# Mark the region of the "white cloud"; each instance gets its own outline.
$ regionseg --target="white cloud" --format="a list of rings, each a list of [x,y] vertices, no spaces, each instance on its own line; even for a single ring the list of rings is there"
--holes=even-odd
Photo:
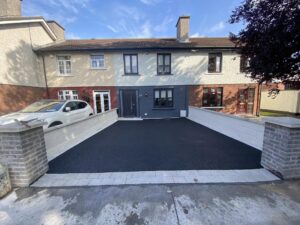
[[[136,31],[138,32],[134,35],[137,37],[142,38],[151,37],[152,35],[151,27],[152,27],[149,21],[147,21],[143,24],[142,25],[139,31]]]
[[[163,32],[167,31],[170,25],[174,23],[175,19],[174,18],[170,16],[166,16],[161,23],[155,26],[154,29],[155,32]]]
[[[141,11],[135,7],[132,7],[124,5],[118,4],[115,8],[114,10],[116,15],[120,17],[122,17],[128,19],[132,18],[133,19],[138,22],[139,21],[144,17],[143,13],[141,13]]]
[[[80,36],[71,32],[66,32],[66,38],[69,39],[80,39]]]
[[[154,5],[160,2],[160,0],[140,0],[141,3],[148,5]]]
[[[214,25],[210,28],[208,29],[208,33],[212,33],[223,30],[224,28],[225,30],[225,23],[222,21],[220,21],[220,22]]]
[[[204,37],[206,36],[197,32],[193,34],[192,33],[191,37]]]
[[[46,19],[53,19],[57,21],[62,24],[67,24],[75,22],[77,18],[79,11],[83,8],[88,8],[88,4],[91,0],[53,0],[41,1],[33,0],[31,1],[24,1],[22,4],[22,11],[24,15],[29,16],[42,16]]]
[[[110,25],[106,25],[106,27],[110,30],[115,33],[118,33],[120,31],[118,29]]]

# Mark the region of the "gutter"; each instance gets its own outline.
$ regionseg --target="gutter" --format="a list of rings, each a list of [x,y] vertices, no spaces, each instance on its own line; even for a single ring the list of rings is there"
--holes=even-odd
[[[70,49],[60,48],[57,45],[56,49],[49,49],[41,47],[40,47],[34,50],[37,52],[59,52],[64,51],[68,52],[85,51],[108,51],[112,52],[125,51],[133,51],[137,52],[146,51],[164,51],[168,50],[170,51],[179,50],[177,51],[184,50],[191,50],[189,51],[196,50],[235,50],[239,48],[233,47],[160,47],[150,48],[152,47],[146,48],[115,48],[111,49],[107,48],[100,48],[102,47],[96,48],[84,48]]]

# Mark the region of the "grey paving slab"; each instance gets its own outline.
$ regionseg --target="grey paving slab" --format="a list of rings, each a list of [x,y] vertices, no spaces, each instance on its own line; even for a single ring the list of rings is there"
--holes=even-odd
[[[265,169],[252,169],[248,170],[202,170],[180,171],[152,171],[130,172],[97,173],[51,174],[46,174],[31,186],[35,187],[49,187],[72,186],[83,186],[106,185],[144,184],[156,184],[189,183],[235,183],[252,182],[275,181],[280,179]]]
[[[237,225],[243,224],[252,225],[262,224],[267,225],[300,225],[300,180],[297,181],[280,181],[264,183],[246,184],[184,184],[162,185],[133,185],[86,187],[42,188],[24,188],[16,190],[0,201],[0,225],[6,225],[86,225],[90,224],[97,225],[198,225],[214,224]]]

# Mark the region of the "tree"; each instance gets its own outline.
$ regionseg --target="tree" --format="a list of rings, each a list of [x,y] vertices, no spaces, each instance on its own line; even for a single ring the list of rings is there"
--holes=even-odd
[[[245,26],[237,35],[231,33],[230,38],[236,45],[239,49],[242,57],[249,59],[249,65],[246,69],[253,79],[257,80],[259,83],[279,80],[285,83],[295,84],[300,89],[300,4],[300,0],[245,0],[242,4],[233,11],[229,21],[231,24],[243,22]]]

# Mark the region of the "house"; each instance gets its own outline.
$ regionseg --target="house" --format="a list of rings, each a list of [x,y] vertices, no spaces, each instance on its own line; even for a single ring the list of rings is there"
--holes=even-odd
[[[8,38],[2,43],[2,47],[8,45],[19,46],[9,50],[5,48],[5,52],[12,52],[0,58],[15,59],[9,66],[14,68],[0,72],[1,83],[8,82],[2,77],[11,77],[9,85],[18,88],[22,86],[40,88],[41,94],[36,94],[28,101],[44,97],[57,99],[83,99],[89,102],[94,109],[95,113],[100,113],[113,108],[118,108],[120,117],[163,118],[186,116],[189,105],[206,108],[233,114],[255,114],[257,110],[258,85],[242,71],[246,62],[238,54],[234,44],[227,38],[189,38],[189,16],[180,16],[176,25],[177,35],[173,38],[117,39],[63,40],[63,28],[54,21],[46,21],[39,16],[40,23],[31,21],[29,17],[3,17],[0,26],[1,36],[5,34]],[[19,37],[21,37],[16,26],[20,26],[19,21],[24,21],[26,32],[38,41],[28,44],[22,39],[11,43],[11,34],[6,33],[10,30]],[[8,103],[12,98],[16,105],[23,106],[22,102],[18,105],[13,95],[2,90],[2,94]],[[27,47],[30,54],[16,59],[12,56],[18,55],[18,50]],[[27,27],[33,25],[43,30],[33,36],[32,29]],[[40,40],[43,32],[50,37],[46,40]],[[6,106],[6,110],[14,110],[19,107]],[[24,70],[27,66],[29,59],[31,67],[30,71]],[[27,97],[27,93],[22,95],[20,101]],[[0,110],[3,111],[3,103],[0,103]],[[40,81],[31,84],[35,80]]]
[[[6,113],[19,110],[29,104],[39,99],[46,97],[46,83],[43,71],[42,63],[39,56],[35,53],[34,49],[40,46],[64,39],[64,30],[60,25],[53,21],[46,21],[41,17],[21,17],[20,0],[0,0],[0,58],[0,115]]]

